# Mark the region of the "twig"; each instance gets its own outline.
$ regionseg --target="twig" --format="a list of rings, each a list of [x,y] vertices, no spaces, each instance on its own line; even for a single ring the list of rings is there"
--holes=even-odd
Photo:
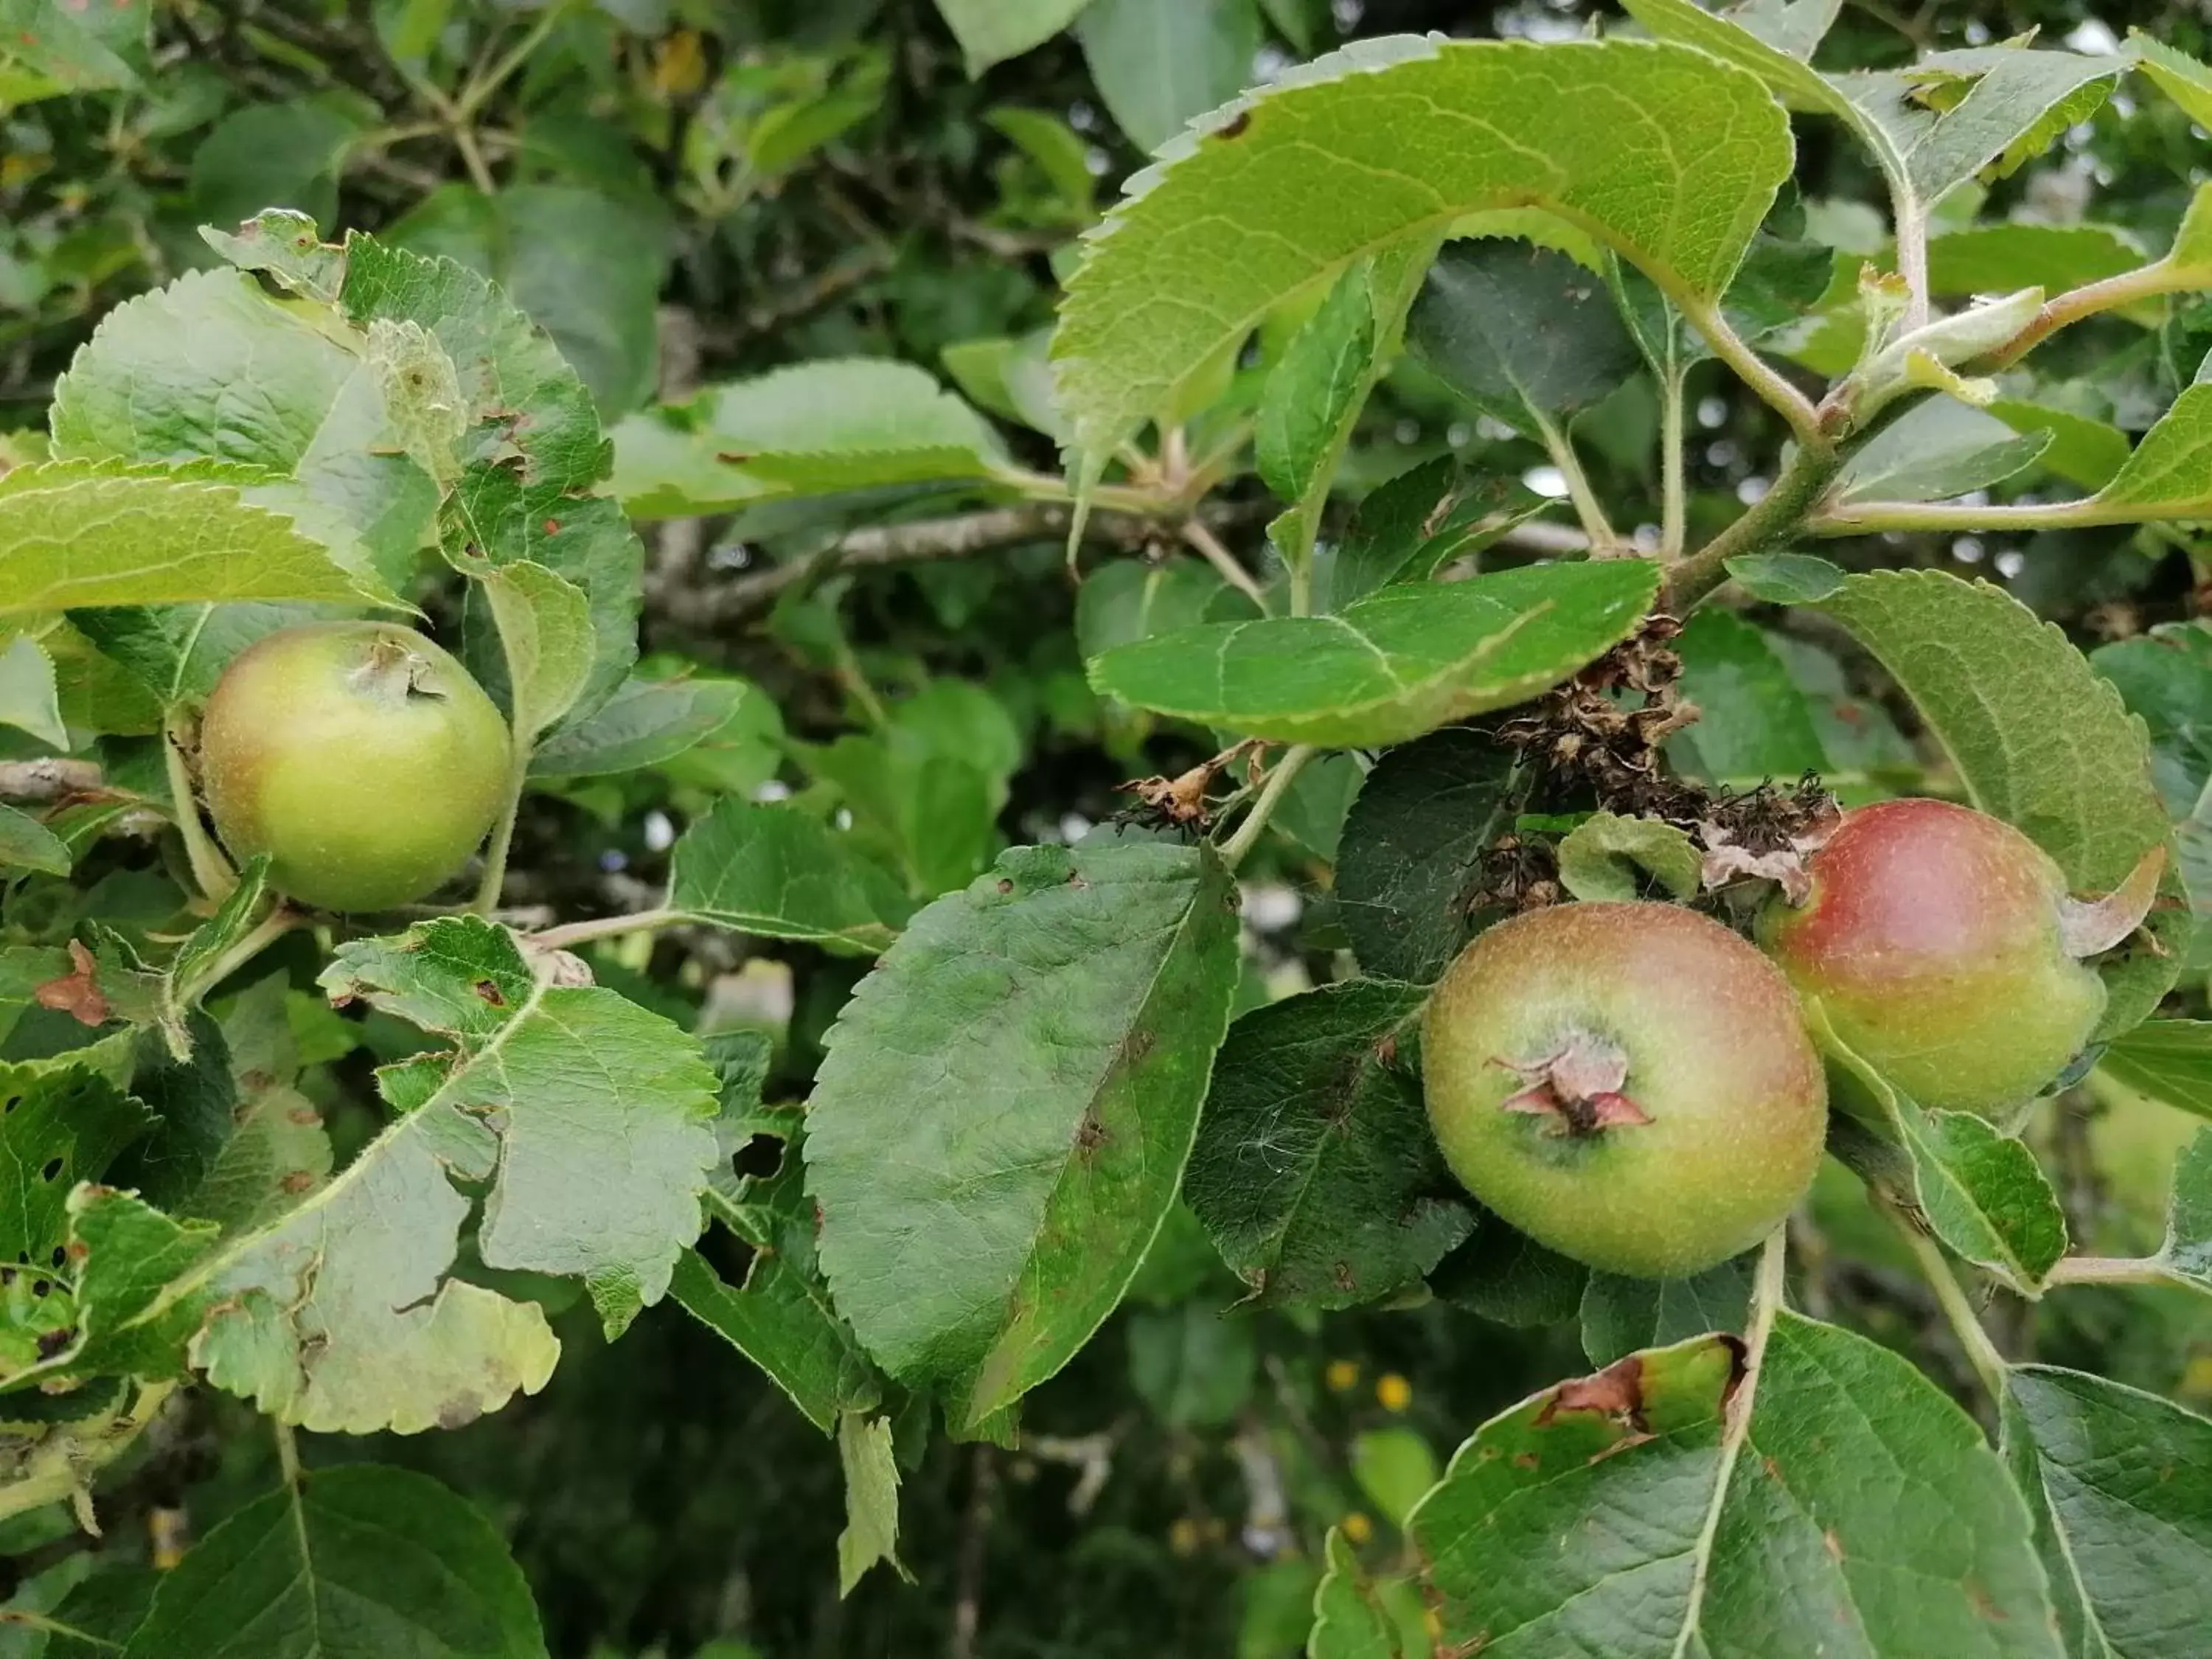
[[[1312,745],[1297,744],[1286,750],[1270,771],[1257,799],[1220,852],[1224,863],[1233,873],[1256,843],[1285,793],[1317,750]]]
[[[2065,1257],[2055,1264],[2045,1276],[2045,1284],[2124,1285],[2172,1285],[2178,1280],[2167,1264],[2159,1258]]]
[[[1679,367],[1664,377],[1661,390],[1662,407],[1661,445],[1662,476],[1662,501],[1660,557],[1669,563],[1681,557],[1686,544],[1686,503],[1685,440],[1685,375]]]
[[[528,936],[527,944],[542,950],[569,949],[576,945],[605,939],[665,927],[684,920],[680,913],[665,908],[653,910],[581,920],[548,928]]]
[[[973,1659],[980,1626],[982,1584],[987,1557],[991,1506],[997,1483],[997,1452],[989,1443],[977,1443],[971,1457],[971,1487],[963,1518],[956,1569],[956,1595],[951,1635],[947,1647],[948,1659]]]
[[[1885,1203],[1881,1205],[1911,1251],[1968,1361],[1993,1401],[2002,1400],[2008,1364],[1990,1339],[1936,1241],[1893,1207]]]
[[[1714,351],[1756,393],[1785,418],[1799,444],[1808,450],[1825,452],[1831,447],[1813,403],[1783,375],[1763,361],[1734,330],[1717,305],[1707,302],[1686,302],[1680,296],[1673,296],[1685,317],[1705,337]]]
[[[1194,517],[1181,526],[1181,535],[1185,543],[1200,554],[1228,583],[1247,595],[1264,612],[1267,607],[1262,589],[1244,566],[1239,562],[1214,533],[1200,520]]]
[[[68,796],[90,793],[102,789],[104,781],[100,766],[91,762],[56,757],[0,763],[0,800],[21,804],[50,804]]]
[[[1832,448],[1800,447],[1766,495],[1702,549],[1674,565],[1666,588],[1666,606],[1679,615],[1727,579],[1727,560],[1757,550],[1783,538],[1803,523],[1809,508],[1840,469],[1841,459]]]
[[[823,552],[684,596],[670,608],[682,621],[705,628],[730,623],[765,609],[788,586],[824,579],[837,571],[963,557],[1017,545],[1065,538],[1073,509],[1065,501],[1042,501],[985,509],[963,514],[852,530]],[[1157,518],[1103,509],[1092,514],[1085,526],[1086,538],[1133,550],[1175,533]],[[1225,527],[1258,515],[1249,508],[1224,508],[1204,514],[1206,524]]]
[[[1604,556],[1620,544],[1620,538],[1610,525],[1565,429],[1532,408],[1530,413],[1540,437],[1563,479],[1571,502],[1596,556]]]

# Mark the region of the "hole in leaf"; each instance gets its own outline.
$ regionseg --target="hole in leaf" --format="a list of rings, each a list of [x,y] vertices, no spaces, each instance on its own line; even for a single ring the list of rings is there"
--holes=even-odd
[[[50,1281],[41,1279],[33,1282],[32,1290],[34,1296],[43,1297],[50,1293],[52,1287]]]
[[[702,1255],[727,1285],[741,1289],[744,1286],[759,1252],[718,1218],[701,1238],[697,1247]]]
[[[48,1161],[44,1166],[41,1172],[43,1180],[52,1182],[61,1174],[64,1166],[64,1159],[58,1156]]]
[[[58,1245],[51,1252],[50,1259],[52,1265],[58,1267],[64,1265],[67,1259],[67,1252],[64,1247]]]
[[[785,1144],[781,1138],[763,1133],[753,1135],[747,1143],[734,1154],[732,1161],[734,1173],[740,1176],[767,1180],[775,1176],[781,1167]]]

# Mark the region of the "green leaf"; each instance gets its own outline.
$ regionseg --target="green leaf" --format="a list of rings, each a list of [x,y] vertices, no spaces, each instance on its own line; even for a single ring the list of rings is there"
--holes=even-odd
[[[1764,632],[1729,612],[1708,605],[1692,615],[1676,644],[1683,665],[1679,688],[1683,697],[1698,708],[1698,720],[1668,742],[1668,756],[1680,769],[1717,781],[1750,785],[1771,779],[1790,781],[1808,771],[1824,771],[1829,763],[1808,702]]]
[[[2212,1291],[2212,1131],[2199,1129],[2180,1154],[2176,1164],[2166,1235],[2158,1260],[2172,1277],[2200,1291]]]
[[[2100,1066],[2129,1087],[2202,1117],[2212,1119],[2212,1021],[2148,1020],[2115,1038],[2099,1059]]]
[[[2047,433],[2051,440],[2038,459],[2043,468],[2082,488],[2097,491],[2110,483],[2127,463],[2130,451],[2127,435],[2117,427],[2071,411],[2017,398],[1999,398],[1988,404],[1986,412],[2021,434]]]
[[[200,238],[238,270],[264,274],[290,294],[328,302],[336,301],[343,284],[345,264],[342,250],[321,243],[314,217],[290,208],[266,208],[240,224],[235,233],[202,225]]]
[[[299,527],[331,544],[337,558],[372,567],[386,586],[403,585],[438,507],[439,484],[404,451],[386,383],[366,350],[319,302],[272,301],[243,272],[207,270],[112,309],[57,386],[52,418],[55,459],[175,463],[206,459],[243,464],[297,483]]]
[[[496,197],[502,257],[492,270],[517,306],[548,333],[603,410],[612,415],[634,408],[653,396],[659,364],[656,309],[675,239],[665,211],[656,199],[619,197],[574,183],[544,182],[511,185]]]
[[[1832,562],[1814,556],[1783,553],[1741,556],[1726,562],[1730,573],[1755,599],[1782,605],[1812,604],[1832,596],[1842,589],[1846,574]]]
[[[1974,806],[2016,825],[2052,856],[2075,891],[2102,894],[2118,887],[2148,849],[2168,842],[2172,832],[2152,777],[2144,727],[2060,631],[1997,587],[1923,570],[1878,572],[1850,577],[1811,606],[1839,621],[1888,671],[1949,752]],[[2191,925],[2185,906],[2154,908],[2144,933],[2101,963],[2112,996],[2098,1035],[2106,1038],[2131,1027],[2152,1010],[2175,979]],[[2166,890],[2179,891],[2179,879],[2169,868]]]
[[[739,721],[747,705],[765,700],[766,694],[746,680],[698,677],[661,680],[632,677],[586,718],[554,734],[532,752],[531,776],[562,778],[611,775],[659,765],[675,758]]]
[[[2063,1613],[2068,1611],[2068,1652],[2135,1659],[2185,1659],[2202,1646],[2203,1589],[2212,1565],[2212,1423],[2165,1400],[2101,1378],[2045,1365],[2021,1365],[2008,1375],[2004,1419],[2008,1455],[2027,1478]]]
[[[2040,152],[2068,126],[2085,119],[2101,105],[2124,63],[2120,58],[2001,46],[1926,54],[1907,70],[1850,72],[1833,78],[1856,112],[1856,125],[1891,177],[1905,184],[1923,213],[1951,189],[1974,177],[2001,178]]]
[[[2212,69],[2185,52],[2136,28],[2130,28],[2127,44],[2135,67],[2147,76],[2164,94],[2199,125],[2212,125]]]
[[[1643,897],[1648,883],[1654,880],[1675,899],[1689,899],[1700,890],[1703,855],[1684,831],[1659,819],[1625,817],[1601,811],[1593,814],[1563,838],[1556,850],[1560,883],[1577,900],[1626,902]]]
[[[251,1650],[258,1659],[319,1659],[341,1653],[408,1655],[410,1659],[544,1659],[545,1644],[527,1584],[498,1533],[475,1506],[425,1475],[395,1468],[356,1465],[311,1471],[298,1484],[237,1510],[161,1578],[150,1612],[124,1650],[126,1659],[219,1659]]]
[[[346,314],[365,330],[380,319],[417,325],[436,338],[453,366],[471,422],[460,447],[462,477],[441,512],[440,535],[450,555],[470,553],[494,567],[534,562],[583,591],[591,605],[593,666],[576,709],[587,713],[616,690],[635,660],[643,558],[641,546],[614,500],[599,491],[612,459],[589,392],[543,331],[486,278],[448,259],[422,258],[355,233],[346,241]],[[477,678],[496,686],[505,665],[489,619],[473,604],[466,619],[466,659]]]
[[[912,908],[896,881],[842,836],[797,806],[725,799],[685,831],[672,851],[668,908],[691,920],[764,937],[800,939],[855,955],[877,953],[889,946]]]
[[[824,358],[793,366],[753,379],[709,388],[684,405],[632,416],[617,426],[614,488],[629,513],[647,519],[730,511],[741,506],[893,487],[986,483],[1000,477],[1009,466],[1002,444],[981,416],[920,368],[888,360]]]
[[[284,975],[274,974],[237,997],[222,1027],[239,1103],[234,1109],[234,1127],[183,1208],[192,1218],[215,1222],[228,1234],[267,1225],[328,1178],[333,1165],[333,1150],[318,1108],[294,1085],[301,1065],[287,1006],[289,989]]]
[[[1064,119],[1048,112],[1015,106],[1003,106],[986,112],[984,120],[1011,140],[1035,163],[1065,204],[1071,216],[1087,221],[1093,212],[1096,183],[1090,168],[1090,146]],[[945,355],[950,369],[951,348]]]
[[[1640,369],[1644,359],[1602,277],[1562,253],[1524,241],[1487,240],[1448,244],[1430,270],[1407,323],[1408,345],[1423,364],[1476,410],[1535,436],[1603,401]]]
[[[0,41],[4,41],[4,61],[30,72],[36,84],[20,94],[10,88],[10,102],[70,90],[137,87],[145,62],[150,7],[147,0],[128,0],[118,5],[74,8],[59,0],[5,0],[0,6]]]
[[[334,219],[337,207],[337,180],[347,149],[374,115],[358,97],[325,92],[274,103],[252,104],[231,111],[194,145],[191,167],[191,209],[200,222],[234,225],[272,204],[295,204],[321,222]]]
[[[1838,1139],[1838,1150],[1862,1175],[1917,1209],[1942,1243],[2025,1294],[2033,1294],[2069,1245],[2066,1219],[2055,1192],[2027,1146],[1975,1115],[1922,1109],[1838,1040],[1817,1003],[1808,1004],[1808,1026],[1828,1060],[1832,1105],[1905,1160],[1900,1171],[1888,1158],[1855,1156],[1852,1142]]]
[[[2197,925],[2185,971],[2193,973],[2212,966],[2212,627],[2193,623],[2155,627],[2146,635],[2100,647],[2091,656],[2092,665],[2118,687],[2130,712],[2144,720],[2151,738],[2153,776],[2173,821],[2180,875]]]
[[[848,1596],[868,1570],[878,1562],[888,1562],[902,1580],[912,1580],[896,1557],[898,1470],[894,1451],[890,1419],[848,1411],[839,1419],[837,1441],[846,1492],[847,1524],[838,1540],[840,1594]]]
[[[1408,1429],[1393,1428],[1364,1432],[1354,1437],[1351,1453],[1352,1469],[1363,1493],[1392,1524],[1401,1527],[1415,1505],[1438,1482],[1439,1472],[1433,1452],[1420,1435]]]
[[[1354,980],[1275,1002],[1238,1018],[1220,1053],[1183,1191],[1223,1257],[1263,1304],[1300,1304],[1333,1309],[1378,1300],[1423,1278],[1473,1227],[1472,1211],[1435,1152],[1415,1069],[1418,1019],[1426,990],[1376,980]]]
[[[2187,386],[2164,415],[2142,437],[2118,472],[2094,498],[2100,509],[2110,510],[2112,522],[2125,522],[2145,516],[2196,517],[2196,508],[2212,514],[2212,383]]]
[[[825,1434],[836,1432],[842,1413],[869,1411],[881,1401],[881,1382],[852,1333],[832,1305],[815,1259],[815,1213],[803,1190],[799,1145],[802,1114],[763,1107],[759,1090],[771,1055],[766,1037],[741,1033],[708,1039],[722,1081],[717,1139],[720,1159],[706,1200],[708,1214],[751,1249],[738,1284],[732,1285],[699,1252],[688,1250],[680,1257],[670,1288],[678,1303],[762,1368],[806,1418]],[[773,1174],[742,1175],[738,1170],[763,1136],[779,1148]]]
[[[1753,1258],[1747,1256],[1727,1261],[1691,1279],[1644,1279],[1592,1272],[1584,1288],[1578,1311],[1583,1349],[1590,1364],[1603,1368],[1642,1348],[1665,1346],[1711,1333],[1736,1333],[1744,1329],[1749,1313]]]
[[[1304,67],[1276,88],[1237,101],[1172,143],[1109,219],[1071,283],[1054,344],[1062,404],[1084,453],[1103,459],[1127,433],[1167,405],[1192,369],[1231,349],[1279,302],[1402,238],[1441,233],[1465,213],[1530,204],[1559,211],[1619,250],[1681,302],[1708,305],[1725,289],[1792,160],[1785,118],[1753,77],[1687,49],[1625,41],[1544,46],[1395,37],[1359,43]],[[1588,118],[1601,106],[1616,118]]]
[[[1486,850],[1515,821],[1528,786],[1518,775],[1512,753],[1475,731],[1453,727],[1390,751],[1370,771],[1346,819],[1339,850],[1335,885],[1339,912],[1363,970],[1379,978],[1427,986],[1439,978],[1474,930],[1469,902],[1483,881]]]
[[[332,998],[359,998],[456,1042],[450,1070],[412,1071],[407,1088],[436,1085],[410,1112],[430,1121],[457,1172],[496,1152],[498,1185],[477,1239],[488,1266],[584,1278],[611,1336],[662,1294],[676,1254],[699,1230],[696,1200],[715,1153],[703,1121],[714,1116],[713,1079],[695,1042],[669,1022],[601,988],[546,985],[534,975],[507,933],[477,920],[447,919],[418,925],[399,938],[343,945],[319,981]],[[460,1133],[454,1126],[489,1111],[489,1128]]]
[[[1553,1253],[1479,1207],[1474,1235],[1444,1260],[1430,1277],[1431,1288],[1440,1300],[1499,1323],[1518,1328],[1553,1325],[1577,1317],[1591,1273],[1581,1264]]]
[[[462,1422],[544,1384],[559,1351],[539,1310],[449,1274],[472,1205],[453,1182],[487,1188],[475,1252],[488,1267],[583,1278],[611,1334],[663,1291],[676,1256],[700,1227],[699,1199],[714,1155],[712,1078],[693,1041],[672,1024],[602,988],[541,983],[507,933],[473,917],[425,922],[401,938],[348,943],[323,976],[334,994],[362,998],[454,1043],[386,1068],[379,1082],[401,1115],[334,1178],[262,1228],[214,1243],[213,1229],[183,1228],[130,1195],[105,1187],[80,1192],[76,1233],[87,1246],[85,1313],[74,1346],[18,1384],[127,1354],[130,1370],[173,1368],[179,1346],[214,1382],[306,1428],[358,1432]]]
[[[55,1271],[52,1254],[69,1239],[67,1199],[77,1182],[100,1181],[120,1151],[143,1133],[153,1120],[145,1106],[90,1071],[76,1067],[46,1070],[22,1064],[0,1068],[0,1263],[14,1291],[0,1300],[0,1373],[13,1374],[43,1358],[39,1340],[52,1330],[68,1328],[74,1310],[70,1273]],[[60,1294],[40,1296],[33,1286],[51,1279]]]
[[[238,653],[267,635],[303,622],[335,619],[355,614],[351,606],[298,603],[202,603],[149,606],[94,607],[71,611],[70,622],[104,654],[156,697],[162,707],[201,702],[212,691],[223,670]]]
[[[2135,270],[2148,262],[2148,254],[2124,228],[2101,224],[2052,225],[2026,222],[1975,225],[1931,238],[1929,246],[1929,278],[1933,293],[1961,295],[2008,292],[2033,285],[2055,294]]]
[[[70,745],[59,705],[54,664],[37,639],[28,635],[17,635],[0,654],[0,722],[25,732],[57,750],[66,750]]]
[[[1261,35],[1255,0],[1091,0],[1078,21],[1077,31],[1094,84],[1115,122],[1141,151],[1157,151],[1191,121],[1231,100],[1252,80]]]
[[[1315,1624],[1305,1650],[1310,1659],[1401,1659],[1401,1652],[1390,1617],[1374,1598],[1372,1585],[1340,1525],[1331,1527],[1325,1543],[1327,1571],[1316,1591],[1314,1602]]]
[[[1109,652],[1090,664],[1093,686],[1138,706],[1249,736],[1329,747],[1370,747],[1401,741],[1468,715],[1520,702],[1565,678],[1626,636],[1640,620],[1656,592],[1657,571],[1648,561],[1620,561],[1520,568],[1455,583],[1389,586],[1328,617],[1285,617],[1188,629]]]
[[[1363,261],[1347,268],[1319,307],[1291,339],[1268,375],[1259,407],[1254,439],[1254,466],[1272,492],[1291,507],[1292,530],[1277,539],[1293,568],[1300,568],[1310,554],[1319,514],[1342,449],[1370,391],[1378,359],[1377,280],[1382,276],[1375,262]]]
[[[0,805],[0,868],[29,870],[60,877],[69,876],[73,862],[69,847],[41,822],[13,806]]]
[[[1809,66],[1810,44],[1793,51],[1754,26],[1747,6],[1717,16],[1691,0],[1624,0],[1625,9],[1655,36],[1697,48],[1754,73],[1791,109],[1820,112],[1850,118],[1850,106],[1831,80]]]
[[[991,65],[1028,52],[1068,27],[1089,0],[938,0],[938,8],[963,50],[969,76],[977,76]]]
[[[2027,1511],[1972,1421],[1903,1358],[1863,1338],[1783,1310],[1775,1320],[1740,1452],[1723,1452],[1724,1411],[1739,1394],[1740,1345],[1711,1336],[1635,1356],[1595,1378],[1550,1389],[1490,1420],[1462,1447],[1409,1523],[1443,1628],[1442,1644],[1659,1659],[1691,1652],[1731,1659],[1812,1652],[1840,1639],[1869,1659],[1915,1659],[1936,1652],[1973,1653],[1989,1659],[2057,1659]]]
[[[1480,554],[1515,528],[1552,504],[1511,477],[1463,475],[1451,455],[1420,465],[1378,486],[1363,501],[1342,538],[1316,561],[1316,609],[1335,611],[1392,582],[1425,581],[1452,561]]]
[[[1103,565],[1085,578],[1077,595],[1075,631],[1078,647],[1085,657],[1096,657],[1121,646],[1212,621],[1249,618],[1260,614],[1248,596],[1228,586],[1209,564],[1197,558],[1175,558],[1158,564],[1148,560],[1120,560]]]
[[[583,591],[544,567],[526,560],[483,571],[479,580],[490,605],[506,655],[513,726],[519,742],[526,743],[560,720],[581,696],[592,667],[593,646],[590,604]]]
[[[1832,498],[1839,504],[1873,500],[1920,501],[1948,499],[1984,489],[2011,477],[2032,465],[2053,441],[2048,431],[2020,432],[2000,417],[1939,395],[1914,406],[1850,457],[1832,489]]]
[[[940,899],[916,916],[832,1028],[808,1113],[808,1190],[821,1209],[820,1257],[839,1306],[878,1362],[902,1381],[941,1382],[951,1395],[955,1425],[973,1427],[1063,1366],[1117,1303],[1176,1194],[1237,976],[1234,890],[1210,850],[1138,842],[1086,848],[1018,848],[964,891]]]
[[[89,475],[64,465],[16,469],[0,490],[0,613],[54,611],[78,606],[133,605],[243,599],[321,599],[356,605],[380,599],[374,588],[333,562],[325,547],[304,535],[284,516],[247,503],[232,485],[178,480],[150,473]],[[161,561],[149,562],[148,547],[162,549]]]
[[[1188,1301],[1175,1308],[1134,1310],[1127,1323],[1130,1386],[1167,1429],[1178,1430],[1225,1427],[1250,1405],[1260,1359],[1251,1320],[1232,1311],[1224,1312],[1201,1301]]]

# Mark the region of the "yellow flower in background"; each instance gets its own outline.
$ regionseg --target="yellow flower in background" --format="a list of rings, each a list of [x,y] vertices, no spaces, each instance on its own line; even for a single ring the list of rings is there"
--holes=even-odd
[[[1351,1390],[1358,1382],[1360,1369],[1358,1363],[1346,1358],[1330,1362],[1325,1371],[1325,1382],[1331,1390],[1340,1393]]]
[[[1376,1395],[1378,1401],[1385,1409],[1394,1413],[1403,1413],[1409,1406],[1413,1397],[1412,1385],[1402,1375],[1393,1372],[1383,1375],[1376,1383]]]
[[[1363,1545],[1370,1540],[1374,1534],[1374,1526],[1369,1516],[1360,1511],[1352,1511],[1346,1514],[1339,1523],[1344,1536],[1355,1545]]]

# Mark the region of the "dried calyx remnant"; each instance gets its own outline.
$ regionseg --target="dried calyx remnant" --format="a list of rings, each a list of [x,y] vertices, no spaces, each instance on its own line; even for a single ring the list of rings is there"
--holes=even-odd
[[[1660,614],[1649,618],[1638,633],[1494,729],[1496,739],[1518,754],[1529,775],[1531,802],[1576,803],[1592,795],[1607,811],[1668,822],[1687,833],[1705,854],[1702,883],[1707,891],[1744,876],[1778,881],[1793,896],[1802,894],[1804,858],[1824,842],[1840,818],[1837,802],[1815,775],[1808,773],[1791,786],[1766,783],[1743,793],[1668,775],[1660,761],[1665,740],[1698,719],[1698,708],[1680,696],[1681,659],[1672,646],[1681,629],[1677,619]],[[1534,908],[1559,898],[1550,849],[1545,843],[1509,834],[1492,847],[1478,902]]]
[[[1618,1042],[1590,1032],[1577,1030],[1569,1033],[1551,1053],[1528,1062],[1500,1059],[1492,1062],[1513,1072],[1524,1086],[1501,1103],[1503,1110],[1547,1118],[1544,1132],[1553,1136],[1588,1136],[1609,1128],[1648,1125],[1652,1120],[1625,1091],[1628,1066],[1627,1053]]]

